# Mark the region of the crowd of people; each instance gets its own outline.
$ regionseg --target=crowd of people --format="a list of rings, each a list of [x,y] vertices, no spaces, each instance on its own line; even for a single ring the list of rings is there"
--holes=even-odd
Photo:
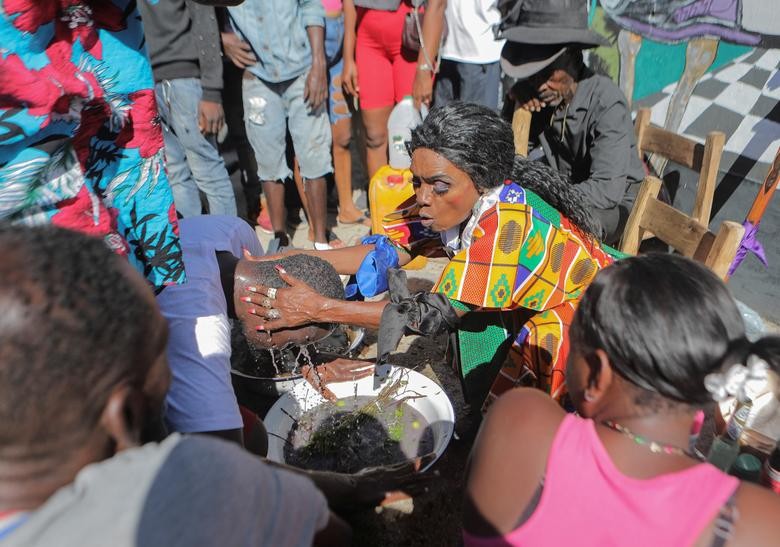
[[[605,42],[588,28],[585,0],[89,0],[0,0],[0,432],[0,545],[348,545],[350,510],[375,505],[390,490],[418,488],[430,456],[350,474],[306,470],[266,461],[267,437],[261,418],[239,405],[231,379],[231,351],[236,328],[256,352],[307,344],[328,336],[334,323],[378,330],[376,362],[340,359],[302,369],[303,378],[325,394],[329,383],[364,378],[388,362],[403,335],[449,334],[448,358],[461,379],[467,402],[484,418],[464,473],[463,543],[470,546],[567,544],[773,545],[780,532],[780,499],[766,489],[740,481],[697,459],[687,448],[694,415],[713,403],[712,375],[759,359],[772,376],[780,373],[780,338],[747,341],[739,310],[723,282],[701,265],[674,255],[625,256],[611,247],[618,240],[645,169],[636,150],[629,106],[616,84],[587,67],[582,52]],[[388,119],[395,104],[408,96],[431,111],[407,142],[415,195],[382,220],[384,232],[347,247],[327,227],[328,179],[332,176],[338,196],[338,222],[368,226],[368,217],[352,200],[352,123],[361,122],[365,162],[370,176],[387,163]],[[411,293],[402,267],[418,256],[444,258],[447,264],[431,291]],[[289,248],[285,191],[296,188],[309,225],[311,249]],[[519,107],[532,113],[529,157],[517,156],[508,115]],[[247,209],[241,218],[223,153],[228,144],[236,150]],[[285,250],[266,255],[254,228],[270,231]]]

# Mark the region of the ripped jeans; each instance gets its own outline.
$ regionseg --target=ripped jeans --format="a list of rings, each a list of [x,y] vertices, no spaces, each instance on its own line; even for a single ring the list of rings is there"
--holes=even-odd
[[[243,99],[246,130],[249,141],[254,150],[258,168],[258,177],[263,181],[283,181],[293,175],[286,161],[286,129],[289,129],[303,179],[316,179],[332,172],[331,153],[332,140],[329,118],[325,104],[313,112],[303,98],[307,73],[288,81],[277,83],[264,82],[246,71],[243,82]]]
[[[202,96],[202,88],[199,80],[194,77],[160,81],[155,87],[155,95],[162,124],[165,147],[166,167],[177,211],[184,217],[200,215],[202,210],[199,189],[207,196],[210,214],[236,216],[237,210],[233,188],[223,160],[216,146],[216,136],[201,134],[198,124],[199,118],[199,107]]]

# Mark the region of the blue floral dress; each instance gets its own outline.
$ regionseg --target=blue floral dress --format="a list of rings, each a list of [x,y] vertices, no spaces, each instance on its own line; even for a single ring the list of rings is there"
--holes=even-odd
[[[163,162],[163,139],[155,102],[152,73],[145,48],[142,24],[134,0],[0,0],[0,220],[32,225],[51,224],[102,237],[110,248],[127,257],[158,291],[166,284],[183,282],[184,274],[175,210]]]

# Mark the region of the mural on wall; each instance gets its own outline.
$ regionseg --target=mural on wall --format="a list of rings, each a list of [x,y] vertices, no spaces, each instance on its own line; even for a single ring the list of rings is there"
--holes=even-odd
[[[780,13],[775,0],[600,0],[600,6],[593,14],[593,28],[607,36],[615,45],[611,50],[600,48],[591,57],[591,63],[615,78],[628,98],[653,108],[653,122],[670,130],[700,138],[713,129],[719,129],[729,137],[725,151],[754,160],[752,166],[741,166],[742,175],[760,181],[780,142],[780,111],[777,105],[780,97]],[[653,165],[659,172],[663,172],[663,161],[653,160]]]
[[[762,186],[780,145],[780,0],[582,0],[589,2],[592,28],[607,37],[612,46],[594,49],[589,56],[589,66],[612,77],[620,86],[634,107],[651,107],[653,123],[702,142],[710,131],[722,131],[727,138],[720,164],[721,173],[713,202],[714,223],[726,219],[741,221],[762,194]],[[763,203],[761,227],[756,239],[764,245],[769,268],[750,255],[730,281],[730,288],[735,296],[767,318],[780,323],[780,198],[776,194],[773,200]],[[676,188],[677,203],[684,208],[694,193],[686,185],[696,180],[671,170],[665,177],[669,188]],[[653,167],[663,173],[663,162],[650,159]]]

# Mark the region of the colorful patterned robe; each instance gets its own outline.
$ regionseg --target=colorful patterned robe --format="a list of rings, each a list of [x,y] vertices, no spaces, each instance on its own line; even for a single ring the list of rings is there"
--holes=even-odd
[[[155,102],[151,69],[145,49],[143,31],[134,0],[0,0],[0,220],[33,225],[50,223],[103,238],[110,248],[127,258],[156,288],[185,279],[172,196],[163,165],[163,139]]]
[[[473,232],[472,243],[454,254],[432,290],[447,295],[458,308],[487,312],[510,312],[518,326],[514,329],[508,325],[512,319],[502,319],[504,326],[498,326],[503,337],[489,336],[459,332],[462,374],[466,374],[476,365],[478,353],[495,352],[508,336],[516,336],[498,375],[493,382],[486,404],[505,391],[528,381],[559,399],[563,395],[565,366],[568,353],[567,331],[580,297],[599,270],[612,263],[613,259],[600,244],[573,227],[569,221],[535,194],[508,180],[500,191],[498,203],[482,214]],[[387,235],[396,245],[413,254],[442,257],[444,250],[440,237],[421,225],[417,206],[407,200],[406,207],[385,217],[384,224]],[[468,354],[476,357],[469,363]]]

